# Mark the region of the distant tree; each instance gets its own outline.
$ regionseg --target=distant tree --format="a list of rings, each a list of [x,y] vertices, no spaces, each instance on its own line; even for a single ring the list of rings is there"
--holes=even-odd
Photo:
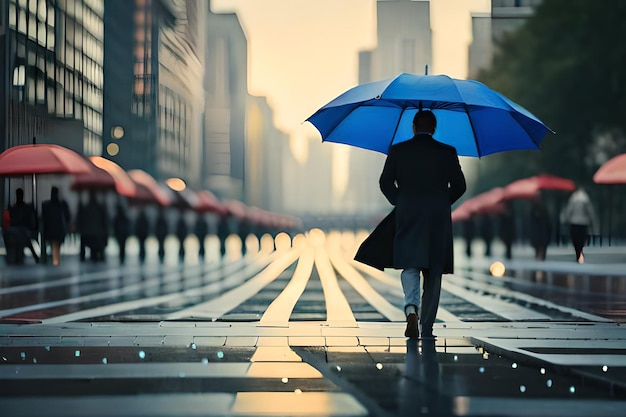
[[[505,36],[499,44],[491,68],[479,74],[479,80],[525,107],[557,132],[557,136],[550,135],[542,142],[542,152],[510,152],[485,158],[482,178],[510,179],[544,171],[571,178],[580,183],[589,183],[595,170],[606,160],[619,153],[626,152],[626,1],[558,0],[545,0],[520,29]]]

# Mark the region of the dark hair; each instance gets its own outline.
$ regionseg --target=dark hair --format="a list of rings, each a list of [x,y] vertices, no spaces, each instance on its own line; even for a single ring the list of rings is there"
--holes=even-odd
[[[54,199],[58,199],[59,195],[59,191],[58,187],[54,186],[52,186],[51,189],[51,198]]]
[[[437,122],[436,118],[433,112],[429,110],[419,110],[415,115],[413,121],[413,126],[416,131],[423,131],[431,133],[435,133],[434,132],[436,128]]]

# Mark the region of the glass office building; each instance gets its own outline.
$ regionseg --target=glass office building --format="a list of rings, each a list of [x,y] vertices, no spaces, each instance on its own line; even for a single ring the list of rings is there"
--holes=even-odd
[[[0,2],[2,22],[0,28],[0,53],[4,61],[0,71],[2,78],[0,112],[3,137],[0,141],[1,150],[20,144],[31,143],[35,140],[42,143],[58,143],[89,155],[101,153],[102,139],[104,32],[103,14],[104,6],[101,0],[5,0]]]
[[[179,177],[193,184],[200,181],[202,133],[201,127],[204,104],[204,93],[202,82],[204,67],[201,57],[202,48],[198,45],[202,38],[199,20],[207,8],[206,2],[191,0],[131,0],[105,2],[105,85],[104,122],[105,140],[103,144],[103,153],[126,169],[136,168],[144,170],[158,178]]]

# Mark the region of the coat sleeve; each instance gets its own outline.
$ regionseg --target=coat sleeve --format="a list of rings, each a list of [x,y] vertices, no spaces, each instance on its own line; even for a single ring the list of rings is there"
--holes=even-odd
[[[466,181],[463,173],[461,167],[456,150],[453,150],[453,160],[450,178],[449,181],[449,185],[450,205],[454,204],[466,191]]]
[[[396,168],[395,170],[396,161],[395,152],[391,148],[385,162],[384,167],[379,180],[379,185],[382,192],[389,202],[391,204],[395,206],[397,201],[398,193],[398,189],[396,183]]]

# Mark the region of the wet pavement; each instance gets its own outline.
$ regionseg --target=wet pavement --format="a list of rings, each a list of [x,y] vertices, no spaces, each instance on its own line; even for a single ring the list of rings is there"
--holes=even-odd
[[[328,235],[323,244],[313,239],[276,252],[260,249],[243,258],[192,260],[168,259],[161,265],[151,260],[142,265],[131,261],[122,267],[111,257],[105,264],[80,264],[74,254],[67,253],[60,268],[38,265],[3,268],[0,277],[0,408],[6,416],[489,416],[623,416],[626,404],[626,340],[620,305],[626,273],[625,248],[588,248],[588,264],[578,265],[569,260],[567,248],[555,248],[544,263],[534,262],[527,252],[519,249],[502,277],[490,276],[488,269],[498,258],[457,259],[457,274],[445,278],[434,339],[410,340],[403,337],[402,300],[397,271],[381,273],[350,262],[350,250],[340,250],[336,235]]]

